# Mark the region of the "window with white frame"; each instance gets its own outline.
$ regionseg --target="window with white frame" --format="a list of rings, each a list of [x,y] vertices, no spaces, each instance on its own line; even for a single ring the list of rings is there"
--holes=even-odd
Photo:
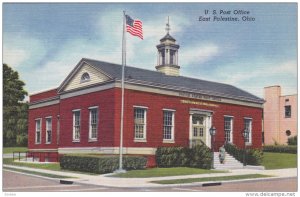
[[[247,132],[248,134],[245,139],[245,143],[252,143],[252,119],[249,118],[245,118],[244,121],[244,128],[249,132]]]
[[[224,124],[225,138],[225,142],[228,143],[232,143],[232,134],[233,122],[233,118],[228,116],[225,116],[224,119]]]
[[[41,142],[41,129],[42,119],[36,119],[35,122],[35,127],[36,125],[35,130],[35,142],[36,144],[40,144]]]
[[[98,126],[98,107],[91,107],[93,108],[89,108],[89,139],[92,140],[97,140]]]
[[[174,140],[174,111],[164,110],[163,113],[163,140]]]
[[[146,138],[146,114],[147,110],[148,109],[144,108],[135,107],[134,110],[134,123],[135,135],[135,139],[141,139],[145,140]]]
[[[50,144],[51,143],[52,135],[52,118],[50,117],[48,118],[46,118],[46,143]]]
[[[73,113],[73,140],[75,141],[79,141],[80,139],[80,110],[74,110]]]

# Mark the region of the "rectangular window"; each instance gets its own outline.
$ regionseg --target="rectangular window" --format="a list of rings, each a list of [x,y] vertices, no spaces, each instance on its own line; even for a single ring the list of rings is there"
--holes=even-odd
[[[174,111],[165,111],[167,110],[163,111],[163,140],[174,140]]]
[[[251,145],[252,141],[252,119],[245,118],[244,121],[244,128],[248,131],[248,135],[246,136],[245,141],[246,143],[250,143]]]
[[[90,108],[89,115],[89,139],[92,140],[97,140],[98,126],[98,108],[94,107],[96,108]]]
[[[135,139],[140,139],[145,140],[146,138],[146,109],[144,108],[134,108],[134,123],[135,135]]]
[[[80,110],[75,110],[77,111],[73,111],[73,141],[80,141]]]
[[[224,117],[224,124],[225,138],[225,142],[228,143],[232,143],[232,128],[233,118],[231,117],[226,117],[228,116]]]
[[[49,144],[51,143],[52,135],[52,118],[46,118],[46,143]]]
[[[291,106],[289,105],[287,106],[285,106],[285,118],[291,118]]]
[[[35,137],[35,142],[36,144],[40,144],[41,142],[41,129],[42,119],[36,119],[35,122],[36,127],[35,132],[36,136]]]

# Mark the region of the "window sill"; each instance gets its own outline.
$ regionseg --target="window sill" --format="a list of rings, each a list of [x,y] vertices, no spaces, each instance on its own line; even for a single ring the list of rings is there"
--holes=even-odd
[[[47,142],[44,144],[51,144],[51,142]]]
[[[134,142],[147,142],[147,140],[145,139],[134,139]]]
[[[99,140],[96,139],[88,139],[88,142],[95,142]]]
[[[247,141],[246,146],[251,146],[253,144],[249,142],[248,143]]]
[[[71,142],[75,143],[79,143],[81,141],[79,140],[74,140]]]
[[[173,140],[163,140],[163,143],[175,143],[175,141]]]
[[[39,142],[35,142],[35,145],[37,145],[41,144],[41,142],[37,143]]]

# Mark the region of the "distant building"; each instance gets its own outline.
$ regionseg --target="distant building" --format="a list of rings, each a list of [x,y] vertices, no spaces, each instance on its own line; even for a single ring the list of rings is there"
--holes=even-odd
[[[266,101],[264,104],[264,143],[267,145],[278,143],[279,144],[286,144],[289,137],[297,135],[297,94],[291,95],[281,95],[281,87],[279,86],[264,87],[264,97]]]

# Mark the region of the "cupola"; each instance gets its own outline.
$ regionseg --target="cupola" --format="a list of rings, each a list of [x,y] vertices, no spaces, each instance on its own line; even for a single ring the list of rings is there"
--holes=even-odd
[[[176,44],[176,40],[169,34],[170,31],[169,18],[168,16],[168,21],[166,25],[166,30],[167,34],[161,39],[160,40],[160,44],[156,46],[158,51],[157,65],[156,67],[157,71],[161,72],[167,75],[179,76],[179,71],[180,67],[178,64],[178,50],[180,46]]]

